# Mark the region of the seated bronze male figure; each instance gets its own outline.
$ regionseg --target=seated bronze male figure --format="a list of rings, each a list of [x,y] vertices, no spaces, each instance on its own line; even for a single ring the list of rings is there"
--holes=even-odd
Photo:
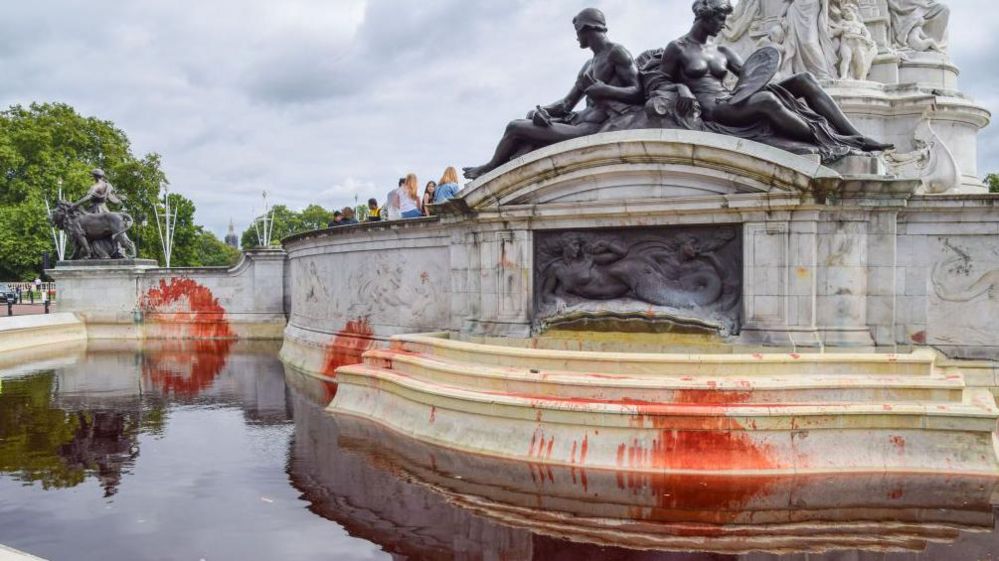
[[[644,101],[637,68],[631,54],[622,46],[608,40],[605,15],[597,9],[587,8],[573,19],[580,47],[592,50],[594,57],[583,66],[574,85],[566,98],[531,112],[526,119],[516,120],[509,124],[491,160],[482,166],[464,168],[465,178],[475,179],[513,159],[542,147],[562,141],[597,133],[609,119],[628,111]],[[587,104],[579,113],[572,111],[585,96]]]

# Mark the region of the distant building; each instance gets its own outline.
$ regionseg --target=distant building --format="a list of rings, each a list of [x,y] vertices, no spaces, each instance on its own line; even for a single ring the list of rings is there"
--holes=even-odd
[[[230,222],[227,235],[225,237],[225,242],[227,245],[236,249],[239,249],[240,245],[240,240],[235,232],[234,227],[232,220]]]

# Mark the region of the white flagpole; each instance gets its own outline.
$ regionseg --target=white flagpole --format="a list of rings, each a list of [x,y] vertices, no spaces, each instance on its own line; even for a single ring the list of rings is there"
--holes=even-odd
[[[154,211],[156,215],[157,227],[161,242],[161,246],[164,255],[166,268],[171,268],[172,252],[178,214],[175,210],[171,210],[168,185],[163,185],[164,195],[163,200],[165,209],[161,224],[161,217],[155,204]]]

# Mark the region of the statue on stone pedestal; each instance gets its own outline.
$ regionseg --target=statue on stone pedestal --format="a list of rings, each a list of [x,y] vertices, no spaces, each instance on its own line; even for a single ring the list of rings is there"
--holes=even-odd
[[[899,49],[920,52],[934,51],[941,52],[946,51],[950,11],[949,7],[935,0],[887,0],[891,19],[891,31],[894,45]]]
[[[839,40],[838,54],[840,58],[839,71],[839,78],[845,80],[863,80],[867,78],[878,52],[878,45],[860,15],[859,8],[855,2],[849,1],[842,4],[838,21],[832,27],[833,36]]]
[[[797,153],[818,153],[824,162],[834,161],[854,151],[875,152],[893,147],[864,136],[846,116],[836,103],[811,74],[801,73],[776,83],[770,83],[780,59],[779,53],[771,46],[758,51],[745,63],[730,48],[715,46],[710,40],[722,31],[733,9],[729,0],[696,0],[694,4],[695,22],[689,33],[669,44],[663,52],[660,71],[665,78],[663,89],[668,93],[672,90],[678,95],[677,110],[684,114],[700,111],[704,130],[759,141]],[[735,90],[726,88],[725,80],[732,73],[741,79]]]
[[[835,76],[836,49],[831,33],[829,9],[829,0],[785,0],[787,4],[781,23],[781,32],[778,37],[783,56],[782,75],[789,76],[807,72],[822,80],[832,80]]]
[[[127,232],[133,224],[133,220],[128,214],[110,211],[107,204],[121,204],[122,202],[106,179],[103,170],[95,169],[92,173],[95,182],[86,196],[74,203],[59,201],[49,217],[51,222],[58,228],[66,232],[76,248],[74,256],[74,260],[95,259],[116,259],[133,258],[137,255],[135,246],[127,236]]]
[[[573,19],[580,47],[592,50],[594,55],[583,67],[574,86],[566,97],[548,106],[539,107],[524,119],[510,122],[491,160],[484,165],[464,168],[465,178],[475,179],[515,158],[550,144],[596,133],[611,118],[636,109],[642,100],[637,67],[630,53],[622,46],[608,41],[605,15],[597,9],[587,8]],[[584,97],[587,103],[585,108],[578,112],[572,111]]]

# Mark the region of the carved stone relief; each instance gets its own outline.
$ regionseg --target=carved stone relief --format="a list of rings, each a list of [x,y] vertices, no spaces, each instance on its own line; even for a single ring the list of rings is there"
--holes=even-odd
[[[939,238],[937,248],[930,248],[932,254],[926,322],[926,343],[944,349],[951,357],[999,359],[999,276],[999,248],[995,248],[991,235],[964,235]]]
[[[923,182],[918,194],[943,194],[957,189],[961,184],[960,168],[952,152],[933,129],[930,119],[924,118],[917,127],[914,136],[915,150],[905,153],[899,153],[894,150],[884,153],[883,158],[889,173],[898,177],[919,179]]]
[[[742,242],[739,228],[732,226],[714,227],[648,228],[539,233],[536,238],[535,255],[536,329],[543,330],[549,327],[584,322],[588,323],[620,326],[636,319],[650,329],[733,334],[739,330],[742,287]]]
[[[400,314],[400,310],[405,310],[406,319],[415,326],[441,315],[435,306],[436,298],[435,286],[439,286],[443,279],[433,279],[429,271],[407,274],[407,269],[414,265],[401,260],[396,256],[374,253],[365,261],[365,266],[355,268],[348,277],[346,294],[352,295],[353,299],[347,311],[348,317],[368,317],[387,320]]]
[[[999,268],[976,273],[974,260],[970,254],[955,244],[945,241],[944,246],[951,251],[951,256],[938,262],[934,267],[931,279],[936,295],[942,300],[949,302],[970,302],[977,299],[982,298],[995,302],[999,302]]]

